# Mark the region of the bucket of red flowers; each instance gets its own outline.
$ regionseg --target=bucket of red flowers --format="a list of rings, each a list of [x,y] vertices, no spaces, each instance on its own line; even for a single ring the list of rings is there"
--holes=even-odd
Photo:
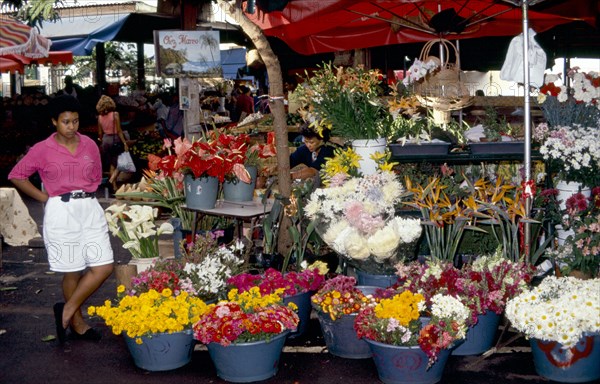
[[[228,279],[228,284],[238,289],[241,293],[249,290],[253,287],[259,287],[261,294],[269,294],[274,293],[278,290],[283,289],[283,299],[285,304],[292,302],[298,307],[298,314],[300,322],[296,331],[291,333],[289,337],[292,338],[298,337],[304,334],[308,326],[310,320],[311,306],[310,300],[312,296],[321,286],[325,280],[324,276],[327,272],[326,265],[324,270],[319,268],[319,265],[324,263],[317,262],[316,265],[311,265],[299,272],[293,271],[284,274],[274,268],[269,268],[260,274],[243,273],[234,276]]]
[[[291,331],[296,330],[299,320],[293,304],[285,305],[282,299],[283,289],[279,289],[275,293],[263,295],[258,287],[252,287],[248,291],[240,292],[236,289],[229,290],[228,299],[209,305],[208,310],[201,316],[199,321],[193,326],[195,338],[206,345],[219,377],[230,382],[251,382],[265,380],[277,374],[280,355],[287,337]]]

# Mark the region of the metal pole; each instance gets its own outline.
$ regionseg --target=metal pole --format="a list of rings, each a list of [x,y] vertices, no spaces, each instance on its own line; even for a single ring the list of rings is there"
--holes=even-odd
[[[531,177],[531,127],[530,104],[530,99],[529,95],[530,91],[529,51],[528,0],[523,0],[522,7],[523,41],[523,60],[524,82],[524,129],[525,137],[524,150],[525,182],[528,187]],[[525,252],[524,256],[526,262],[530,262],[530,225],[527,221],[524,226],[524,248]],[[531,209],[532,197],[528,194],[525,200],[525,217],[529,218]]]

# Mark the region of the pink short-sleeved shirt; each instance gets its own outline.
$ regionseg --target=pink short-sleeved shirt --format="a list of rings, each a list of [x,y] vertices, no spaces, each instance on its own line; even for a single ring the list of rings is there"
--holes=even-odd
[[[75,154],[72,154],[55,140],[56,132],[45,140],[35,144],[15,166],[8,175],[8,179],[26,179],[37,172],[40,176],[45,189],[50,197],[56,196],[73,191],[82,190],[86,192],[95,192],[100,184],[102,175],[102,167],[99,149],[92,139],[84,135],[77,133],[80,141]]]

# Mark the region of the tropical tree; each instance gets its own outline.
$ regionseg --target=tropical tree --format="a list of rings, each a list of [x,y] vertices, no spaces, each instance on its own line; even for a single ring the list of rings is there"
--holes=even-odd
[[[15,12],[17,19],[24,21],[31,26],[39,26],[42,21],[57,21],[60,17],[56,9],[56,7],[64,5],[64,0],[2,0],[0,4],[0,10],[7,12]],[[74,0],[75,4],[78,0]]]

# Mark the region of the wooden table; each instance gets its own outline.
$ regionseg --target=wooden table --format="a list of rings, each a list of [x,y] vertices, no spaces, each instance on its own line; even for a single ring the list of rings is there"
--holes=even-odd
[[[268,199],[264,205],[260,199],[254,199],[253,201],[239,202],[235,202],[222,200],[218,200],[214,208],[210,209],[198,209],[190,208],[184,205],[183,208],[192,211],[194,215],[192,233],[197,233],[198,220],[207,215],[234,219],[236,224],[238,239],[241,239],[243,235],[243,223],[248,221],[252,222],[260,217],[268,215],[271,211],[273,204],[273,199]]]

